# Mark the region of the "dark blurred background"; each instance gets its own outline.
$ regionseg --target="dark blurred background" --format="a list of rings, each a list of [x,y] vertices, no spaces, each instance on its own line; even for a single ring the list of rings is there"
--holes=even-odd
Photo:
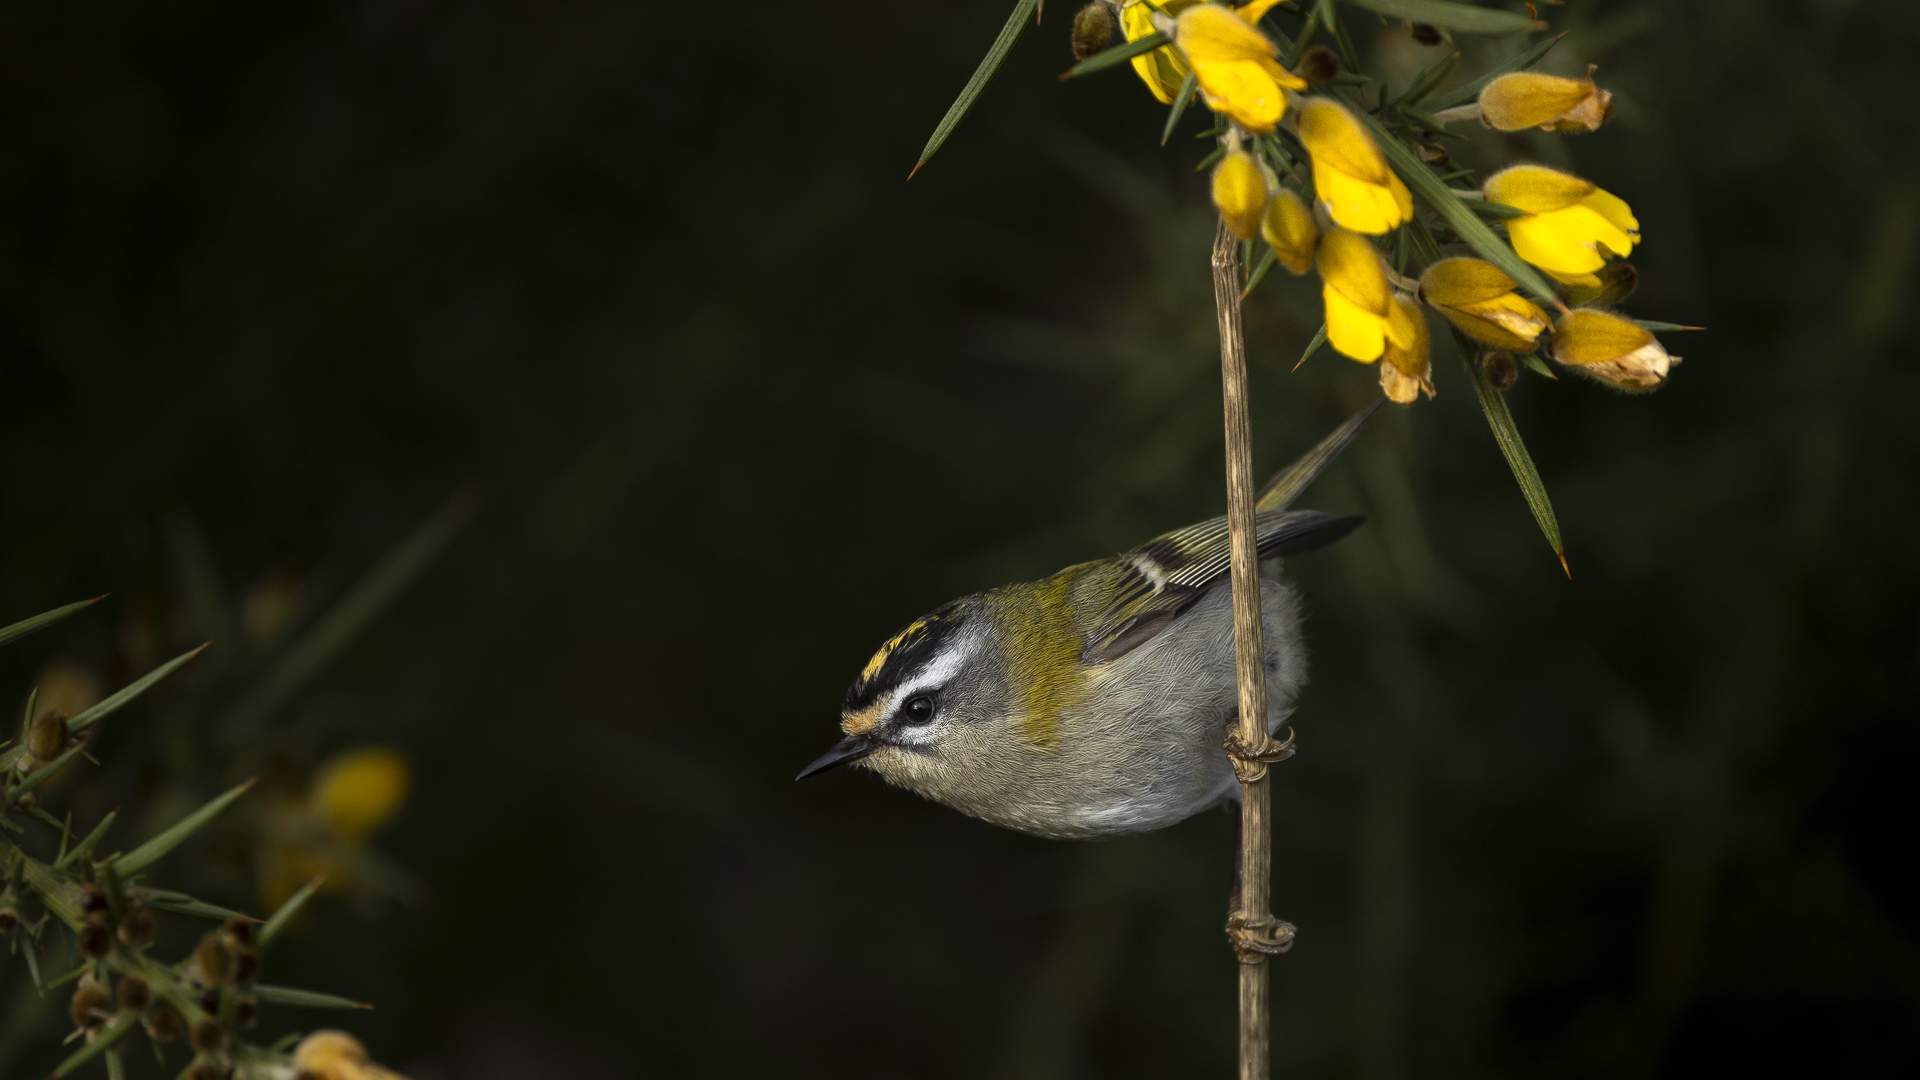
[[[9,5],[0,18],[0,622],[105,591],[107,602],[0,655],[12,693],[58,668],[114,685],[211,636],[208,656],[102,729],[107,767],[66,792],[83,817],[207,796],[241,776],[301,773],[352,746],[397,746],[415,770],[406,808],[375,841],[399,882],[381,896],[330,896],[273,958],[271,977],[378,1003],[343,1021],[415,1080],[647,1076],[1070,1077],[1228,1075],[1234,1046],[1233,964],[1221,934],[1232,854],[1226,814],[1103,845],[1044,842],[987,827],[853,773],[790,782],[834,737],[839,693],[880,640],[943,599],[1123,548],[1224,505],[1199,109],[1162,149],[1163,110],[1126,70],[1059,85],[1072,5],[1052,3],[950,143],[910,185],[905,173],[1011,5],[184,1]],[[1632,202],[1644,229],[1634,315],[1711,327],[1666,341],[1686,362],[1648,399],[1526,374],[1508,397],[1558,507],[1574,576],[1561,576],[1486,428],[1450,343],[1436,339],[1437,401],[1386,414],[1304,501],[1371,517],[1354,539],[1290,566],[1309,597],[1316,673],[1295,720],[1303,752],[1277,772],[1276,911],[1302,927],[1298,946],[1273,967],[1279,1076],[1694,1076],[1709,1070],[1882,1077],[1920,1070],[1920,881],[1913,869],[1917,582],[1914,261],[1920,238],[1918,7],[1900,0],[1576,0],[1542,13],[1566,38],[1543,68],[1573,75],[1595,61],[1619,111],[1591,137],[1477,137],[1456,156],[1483,167],[1525,158],[1576,169]],[[1318,321],[1315,282],[1274,275],[1249,310],[1259,467],[1274,469],[1337,423],[1375,375],[1328,352],[1287,374]],[[310,625],[453,499],[466,525],[307,679],[279,697],[251,689],[247,631],[226,613],[283,598]],[[57,1056],[65,1002],[35,998],[15,960],[0,991],[6,1075],[40,1075]],[[244,854],[212,837],[172,871],[211,901],[260,910]],[[1400,84],[1437,54],[1360,9],[1343,8],[1370,67]],[[1462,37],[1471,73],[1524,43]],[[342,1018],[269,1009],[264,1035]]]

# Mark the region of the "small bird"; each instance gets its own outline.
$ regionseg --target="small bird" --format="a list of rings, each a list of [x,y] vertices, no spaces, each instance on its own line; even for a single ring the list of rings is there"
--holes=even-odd
[[[803,770],[797,780],[855,762],[896,785],[1002,827],[1052,838],[1103,838],[1159,829],[1238,795],[1235,772],[1223,745],[1238,711],[1227,525],[1224,516],[1168,533],[1123,554],[1066,568],[1040,581],[1005,586],[955,600],[914,621],[874,653],[844,698],[840,725],[847,736]],[[1263,488],[1255,503],[1268,681],[1268,731],[1276,731],[1307,676],[1298,596],[1280,577],[1280,559],[1335,543],[1363,522],[1363,518],[1285,509],[1346,445],[1383,399],[1377,398]]]

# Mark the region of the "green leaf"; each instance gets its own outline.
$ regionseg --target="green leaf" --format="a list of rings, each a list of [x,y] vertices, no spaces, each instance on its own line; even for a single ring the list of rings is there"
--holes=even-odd
[[[1219,162],[1227,153],[1225,146],[1217,148],[1201,160],[1195,167],[1194,172],[1198,173],[1206,170]]]
[[[207,643],[178,656],[150,672],[145,676],[69,720],[69,731],[76,733],[83,731],[124,706],[179,668],[196,657],[211,644]]]
[[[1439,0],[1348,0],[1357,5],[1390,17],[1406,19],[1462,32],[1495,34],[1530,31],[1532,27],[1532,20],[1520,13]]]
[[[993,44],[953,104],[937,126],[921,154],[909,179],[937,152],[994,75],[1023,29],[1030,14],[1037,10],[1039,0],[1018,0],[1014,10]]]
[[[277,908],[256,936],[256,950],[263,953],[291,923],[293,919],[324,882],[324,876],[317,876],[292,895]]]
[[[113,859],[116,871],[124,878],[131,876],[163,857],[207,824],[219,813],[253,786],[255,780],[251,778],[212,800],[131,852]]]
[[[1297,371],[1328,339],[1328,326],[1323,322],[1303,352],[1300,358],[1291,370]]]
[[[61,869],[89,856],[92,851],[117,818],[117,809],[105,816],[93,830],[54,864],[56,869]]]
[[[1696,331],[1706,330],[1706,327],[1684,325],[1667,322],[1633,319],[1632,321],[1638,326],[1649,331],[1658,332]]]
[[[1109,68],[1168,44],[1172,41],[1166,34],[1156,31],[1141,38],[1112,47],[1079,62],[1058,77],[1063,81],[1071,78]]]
[[[1534,353],[1522,353],[1519,358],[1528,368],[1553,381],[1558,381],[1557,377],[1546,362]]]
[[[1348,71],[1358,71],[1359,65],[1357,53],[1347,32],[1338,18],[1333,0],[1319,0],[1316,13],[1320,20],[1335,37],[1335,43],[1343,64],[1343,68]]]
[[[119,1047],[115,1046],[106,1052],[105,1057],[109,1080],[125,1080],[125,1072],[124,1061]]]
[[[1523,495],[1539,526],[1564,568],[1566,564],[1561,536],[1549,497],[1508,409],[1505,397],[1487,381],[1483,368],[1474,359],[1477,350],[1456,330],[1453,335],[1495,439],[1515,476]]]
[[[437,558],[473,513],[472,501],[457,495],[393,550],[282,657],[226,719],[223,734],[230,745],[238,742],[255,722],[270,714],[303,686],[398,595],[400,591]]]
[[[336,995],[312,991],[261,984],[256,984],[252,990],[262,1002],[305,1008],[336,1009],[372,1009],[371,1005]]]
[[[12,789],[10,795],[14,800],[33,791],[53,775],[62,769],[84,749],[81,745],[75,745],[49,763],[31,773]]]
[[[1396,104],[1403,107],[1416,104],[1449,76],[1457,65],[1461,57],[1460,52],[1456,49],[1431,64],[1418,75]]]
[[[71,981],[77,980],[81,976],[92,969],[91,963],[83,962],[77,967],[47,983],[45,989],[55,989]]]
[[[86,1044],[69,1056],[56,1067],[51,1076],[55,1078],[65,1077],[84,1064],[103,1053],[129,1032],[139,1020],[139,1012],[123,1012],[118,1015],[102,1029],[92,1042]]]
[[[180,900],[157,897],[150,890],[145,905],[157,910],[224,921],[233,918],[250,919],[245,914],[234,910],[200,901],[189,897]]]
[[[1256,287],[1277,262],[1277,254],[1271,246],[1267,246],[1250,276],[1248,281],[1241,293],[1242,300]]]
[[[1481,199],[1464,196],[1455,196],[1461,203],[1476,213],[1490,217],[1505,219],[1521,216],[1525,211],[1507,205],[1489,202]]]
[[[1170,109],[1163,133],[1161,145],[1166,144],[1197,90],[1197,76],[1190,71],[1183,82]]]
[[[0,629],[0,644],[4,644],[48,626],[70,615],[93,605],[106,597],[102,596],[69,604],[17,622]]]
[[[1486,85],[1501,75],[1531,67],[1547,54],[1567,34],[1563,33],[1539,42],[1527,50],[1497,65],[1481,76],[1455,89],[1441,94],[1426,102],[1428,110],[1435,112],[1476,100]]]
[[[1503,241],[1423,163],[1375,117],[1363,111],[1353,109],[1353,114],[1371,130],[1383,153],[1414,194],[1431,206],[1474,251],[1540,300],[1553,304],[1557,297],[1552,287],[1533,267],[1526,263]]]

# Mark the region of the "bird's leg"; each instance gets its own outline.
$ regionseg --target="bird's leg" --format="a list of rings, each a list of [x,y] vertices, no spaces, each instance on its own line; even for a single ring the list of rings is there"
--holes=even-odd
[[[1263,736],[1260,746],[1250,746],[1241,739],[1236,730],[1230,730],[1223,744],[1237,777],[1242,784],[1251,783],[1265,777],[1267,765],[1283,761],[1294,755],[1296,746],[1292,729],[1284,741],[1276,742],[1269,736]]]

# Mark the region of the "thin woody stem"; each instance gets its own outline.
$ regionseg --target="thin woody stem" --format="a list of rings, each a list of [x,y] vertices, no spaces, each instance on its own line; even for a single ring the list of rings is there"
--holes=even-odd
[[[1255,518],[1255,482],[1252,474],[1247,376],[1240,300],[1239,243],[1223,219],[1218,226],[1212,252],[1212,270],[1220,330],[1238,707],[1236,736],[1241,747],[1262,749],[1268,744],[1265,670]],[[1267,966],[1261,953],[1246,947],[1242,938],[1248,929],[1263,929],[1270,924],[1271,822],[1268,784],[1262,767],[1242,783],[1237,908],[1229,918],[1229,931],[1239,955],[1239,1074],[1242,1080],[1267,1080],[1269,1069]]]

